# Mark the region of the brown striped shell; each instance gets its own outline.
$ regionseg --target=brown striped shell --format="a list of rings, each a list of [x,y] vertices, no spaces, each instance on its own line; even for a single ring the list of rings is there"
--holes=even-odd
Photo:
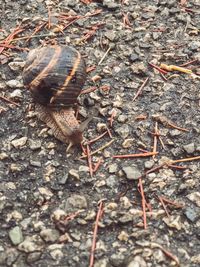
[[[81,143],[83,139],[82,133],[89,121],[88,119],[80,125],[75,116],[75,112],[72,106],[77,103],[77,98],[81,91],[86,79],[86,65],[79,52],[73,48],[66,46],[57,46],[50,46],[34,49],[29,52],[23,73],[23,78],[24,84],[31,92],[36,103],[35,108],[38,118],[43,121],[51,128],[53,133],[56,138],[65,143],[69,143],[68,149],[72,145]]]
[[[31,92],[36,102],[48,107],[52,108],[73,106],[77,102],[77,98],[81,91],[86,79],[86,66],[84,61],[79,52],[72,47],[55,45],[56,46],[50,46],[34,49],[29,52],[23,73],[23,78],[24,84]]]

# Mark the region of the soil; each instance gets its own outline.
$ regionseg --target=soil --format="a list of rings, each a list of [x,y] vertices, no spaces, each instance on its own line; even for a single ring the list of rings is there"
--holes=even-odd
[[[200,266],[200,194],[199,190],[200,166],[200,115],[199,111],[200,101],[200,42],[199,38],[200,20],[200,4],[198,0],[190,1],[163,0],[143,1],[126,0],[122,1],[112,0],[85,1],[77,0],[30,0],[2,0],[0,11],[0,111],[1,115],[0,128],[1,143],[0,160],[0,266],[24,267],[28,266],[91,267],[127,267],[182,266],[193,267]],[[74,46],[85,58],[88,68],[92,67],[83,90],[94,87],[95,91],[83,94],[78,98],[79,118],[82,121],[91,115],[95,108],[99,110],[84,132],[85,143],[107,131],[103,137],[89,145],[91,153],[99,149],[91,158],[93,167],[101,160],[99,168],[92,175],[82,148],[76,147],[66,152],[67,145],[63,144],[52,135],[52,131],[35,116],[34,105],[30,92],[23,86],[22,71],[27,54],[30,49],[51,44],[60,44]],[[192,73],[173,71],[162,73],[149,64],[153,64],[159,67],[161,63],[178,66],[185,65]],[[94,262],[90,264],[95,222],[99,207],[103,202],[103,212],[99,218]],[[153,157],[117,158],[112,156],[144,153],[158,151]],[[23,30],[17,34],[5,46],[5,39],[18,28]],[[146,200],[142,199],[142,186]],[[146,226],[145,220],[144,205],[146,212]]]

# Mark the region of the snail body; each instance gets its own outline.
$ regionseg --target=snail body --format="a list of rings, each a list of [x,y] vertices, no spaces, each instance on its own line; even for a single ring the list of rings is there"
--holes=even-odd
[[[47,124],[52,130],[55,137],[65,143],[76,144],[81,143],[83,127],[79,124],[75,116],[74,106],[77,102],[77,98],[81,91],[86,79],[86,66],[84,61],[79,52],[73,48],[66,46],[61,46],[57,45],[55,46],[50,46],[34,49],[29,52],[23,73],[23,78],[24,84],[30,91],[36,103],[35,108],[39,118]]]

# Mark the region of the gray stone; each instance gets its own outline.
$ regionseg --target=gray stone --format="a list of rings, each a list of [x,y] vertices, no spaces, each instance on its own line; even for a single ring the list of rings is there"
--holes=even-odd
[[[112,30],[110,30],[105,33],[105,37],[111,41],[114,41],[116,37],[116,35],[114,31]]]
[[[107,187],[108,186],[112,188],[114,188],[118,183],[118,178],[116,176],[112,175],[110,175],[106,180]]]
[[[40,148],[41,148],[41,141],[39,140],[34,140],[30,139],[28,143],[29,143],[29,146],[31,150],[36,150]]]
[[[137,54],[133,53],[132,53],[130,57],[130,61],[133,62],[137,61],[138,59],[139,61],[139,56]]]
[[[125,258],[125,256],[121,254],[117,253],[118,254],[112,254],[110,258],[110,263],[113,265],[111,266],[118,267],[125,266],[124,262]]]
[[[191,144],[184,145],[183,147],[185,151],[189,154],[190,154],[194,153],[195,149],[195,144],[193,143],[189,143]]]
[[[11,241],[13,245],[17,245],[21,243],[23,240],[23,235],[20,227],[18,226],[15,227],[11,230],[9,232],[9,236]]]
[[[108,171],[110,172],[108,173],[116,173],[118,168],[118,166],[115,162],[114,164],[109,165]]]
[[[71,197],[67,198],[67,199],[64,205],[64,209],[66,212],[70,211],[74,211],[78,209],[86,209],[87,207],[87,201],[85,197],[77,194],[72,195]]]
[[[28,263],[32,263],[40,259],[40,258],[42,254],[41,252],[35,252],[28,254],[27,259],[26,259]]]
[[[89,167],[84,165],[80,165],[79,168],[79,173],[84,173],[84,174],[89,172]]]
[[[133,63],[131,66],[131,69],[134,74],[143,74],[147,72],[147,68],[145,64],[141,62],[137,63]]]
[[[122,114],[123,115],[119,115],[117,119],[118,122],[123,123],[127,121],[128,117],[127,116]]]
[[[47,242],[51,242],[52,243],[57,241],[60,235],[58,231],[55,229],[44,229],[40,232],[40,236]]]
[[[103,0],[103,5],[109,9],[109,10],[114,11],[119,8],[120,5],[117,3],[116,4],[114,0],[113,1],[111,0]]]
[[[16,139],[11,141],[11,144],[16,148],[20,148],[26,144],[28,138],[26,137],[22,137],[18,139]]]
[[[80,179],[78,171],[74,169],[70,169],[69,172],[69,177],[71,177],[75,179],[75,180],[79,180]]]
[[[118,135],[124,139],[128,137],[130,133],[130,131],[129,126],[125,124],[126,125],[124,125],[120,127],[115,130]]]
[[[25,62],[23,61],[14,61],[9,63],[8,62],[8,66],[9,66],[11,70],[17,71],[22,70],[23,66],[24,68]]]
[[[121,223],[126,223],[134,221],[133,220],[133,216],[131,214],[127,213],[123,215],[117,220]]]
[[[196,147],[196,151],[199,152],[200,152],[200,145],[199,143]]]
[[[53,229],[45,229],[40,232],[40,236],[47,242],[53,243],[57,241],[60,236],[59,232],[57,230]]]
[[[23,86],[23,83],[17,80],[9,80],[11,81],[7,81],[6,84],[7,86],[14,89],[17,88],[23,88],[24,84]]]
[[[102,260],[97,260],[94,265],[94,267],[109,267],[108,263],[108,259],[100,259]]]
[[[66,174],[63,175],[58,177],[58,184],[62,185],[66,184],[67,181],[69,176],[67,172]]]
[[[200,215],[200,211],[195,209],[196,208],[192,208],[188,207],[184,212],[184,213],[188,220],[192,222],[196,222]]]
[[[170,132],[169,132],[172,137],[175,137],[180,135],[181,133],[181,131],[177,129],[172,129],[174,130],[170,130]]]
[[[126,166],[121,169],[123,170],[125,174],[127,179],[132,180],[138,180],[141,175],[142,175],[138,168],[135,166]]]
[[[42,248],[42,246],[37,244],[33,241],[28,238],[26,239],[21,243],[18,245],[18,249],[21,251],[23,251],[27,253],[33,252],[36,251],[40,251]]]
[[[15,266],[14,263],[16,263],[17,258],[19,257],[19,253],[16,248],[8,248],[4,253],[6,257],[6,266]],[[4,264],[3,266],[5,266]]]
[[[39,161],[30,160],[30,165],[34,166],[35,167],[41,167],[41,162]]]
[[[138,255],[139,256],[134,257],[134,259],[130,261],[128,265],[125,267],[147,267],[147,265],[143,258],[142,257]]]
[[[196,191],[197,192],[194,192],[190,194],[187,195],[187,197],[190,201],[194,203],[199,207],[200,207],[200,192]]]
[[[149,160],[145,162],[144,165],[146,169],[151,169],[154,165],[155,162],[153,160]]]
[[[22,94],[21,90],[17,89],[13,91],[10,95],[11,98],[14,99],[21,99],[23,97]]]
[[[62,259],[64,255],[61,249],[55,249],[51,251],[50,252],[51,257],[55,260],[57,260],[57,261]]]

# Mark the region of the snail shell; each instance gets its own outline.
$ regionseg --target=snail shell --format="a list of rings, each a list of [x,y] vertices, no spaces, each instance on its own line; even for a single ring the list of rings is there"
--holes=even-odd
[[[24,84],[30,91],[36,103],[36,110],[39,118],[47,124],[52,129],[54,136],[63,142],[67,143],[76,144],[80,143],[82,140],[82,130],[74,114],[73,106],[77,103],[77,98],[81,91],[86,79],[86,67],[85,62],[78,51],[73,48],[66,46],[61,46],[58,45],[54,46],[50,46],[34,49],[29,52],[23,73],[23,78]]]

